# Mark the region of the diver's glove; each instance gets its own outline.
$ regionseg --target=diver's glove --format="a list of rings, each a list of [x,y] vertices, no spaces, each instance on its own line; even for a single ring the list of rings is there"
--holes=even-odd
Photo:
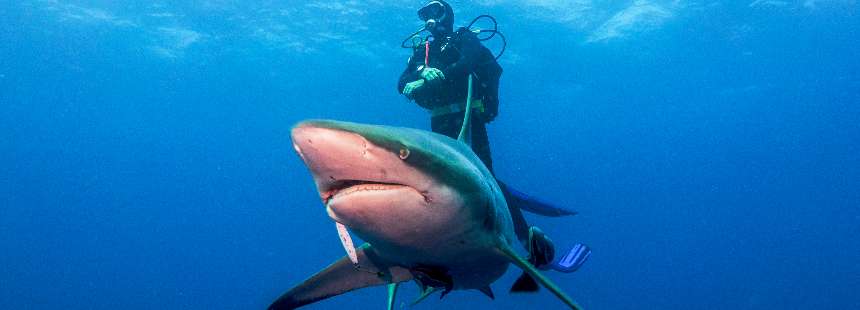
[[[406,84],[402,92],[403,95],[410,99],[413,99],[414,95],[413,97],[415,91],[420,88],[424,85],[425,81],[424,79],[420,79]]]
[[[423,79],[429,82],[433,82],[439,80],[445,79],[445,77],[442,71],[438,69],[429,67],[427,67],[422,70],[420,74]]]

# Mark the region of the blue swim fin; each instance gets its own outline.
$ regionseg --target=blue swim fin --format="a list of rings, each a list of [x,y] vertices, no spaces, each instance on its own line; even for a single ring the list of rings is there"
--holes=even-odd
[[[579,243],[574,245],[570,251],[556,262],[555,262],[549,266],[554,270],[565,273],[571,273],[577,271],[587,260],[591,255],[592,252],[589,246]]]
[[[509,206],[514,206],[526,211],[536,214],[551,217],[559,217],[572,215],[576,215],[577,212],[560,207],[541,201],[526,194],[510,187],[502,181],[498,180],[497,181],[502,191]]]

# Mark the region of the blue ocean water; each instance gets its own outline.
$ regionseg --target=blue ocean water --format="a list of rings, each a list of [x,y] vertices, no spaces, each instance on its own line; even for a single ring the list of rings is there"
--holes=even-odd
[[[332,224],[324,212],[307,171],[293,151],[289,138],[290,125],[307,118],[326,118],[429,129],[428,113],[399,96],[394,86],[410,52],[399,47],[401,40],[422,25],[415,13],[422,1],[148,1],[25,0],[0,3],[0,309],[261,309],[286,290],[344,254]],[[562,220],[528,216],[559,244],[587,242],[596,252],[577,274],[549,276],[587,309],[860,309],[860,15],[856,0],[790,0],[706,1],[658,0],[592,1],[488,0],[471,2],[451,0],[460,26],[480,14],[494,14],[509,42],[502,63],[501,115],[488,127],[498,176],[523,191],[576,209],[582,214]],[[547,292],[514,296],[506,292],[519,273],[512,270],[494,285],[495,302],[476,292],[454,292],[441,301],[433,297],[410,309],[561,309],[561,304]],[[382,309],[385,304],[384,288],[370,288],[313,304],[309,309]],[[418,293],[411,284],[401,294],[406,302]],[[487,44],[498,52],[498,40]]]

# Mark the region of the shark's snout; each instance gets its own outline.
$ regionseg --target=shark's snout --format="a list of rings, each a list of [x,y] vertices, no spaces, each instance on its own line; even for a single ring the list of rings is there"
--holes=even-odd
[[[368,141],[359,135],[341,130],[310,126],[298,126],[293,129],[291,133],[294,148],[312,171],[316,174],[335,168],[340,169],[346,169],[352,164],[367,160]]]
[[[334,153],[351,157],[361,154],[359,147],[366,144],[366,140],[355,134],[350,133],[334,129],[305,125],[301,125],[292,129],[291,134],[293,145],[298,154],[305,160],[312,159],[305,156],[309,154],[322,155],[318,153]]]
[[[377,236],[401,236],[406,232],[412,231],[423,223],[432,222],[425,213],[428,204],[434,201],[445,202],[447,194],[433,186],[433,180],[407,163],[409,151],[391,150],[381,146],[359,133],[314,123],[295,126],[291,133],[294,147],[311,172],[318,189],[321,199],[332,219],[360,231],[374,230]]]
[[[338,184],[353,180],[360,180],[365,178],[364,169],[359,169],[359,167],[370,164],[367,157],[367,141],[362,137],[356,134],[338,130],[307,125],[300,125],[292,129],[291,136],[294,148],[311,172],[324,201],[330,197],[332,188]]]
[[[302,123],[295,127],[291,133],[294,147],[312,174],[324,203],[328,203],[330,199],[343,189],[362,184],[381,184],[418,186],[416,180],[424,181],[420,174],[405,164],[400,154],[377,145],[358,133],[325,126],[313,123]]]

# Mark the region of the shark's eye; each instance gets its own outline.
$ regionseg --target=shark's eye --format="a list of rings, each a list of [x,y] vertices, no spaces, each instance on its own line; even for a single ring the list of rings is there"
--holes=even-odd
[[[409,149],[405,148],[401,148],[399,151],[399,157],[403,160],[407,159],[409,157],[410,153]]]

